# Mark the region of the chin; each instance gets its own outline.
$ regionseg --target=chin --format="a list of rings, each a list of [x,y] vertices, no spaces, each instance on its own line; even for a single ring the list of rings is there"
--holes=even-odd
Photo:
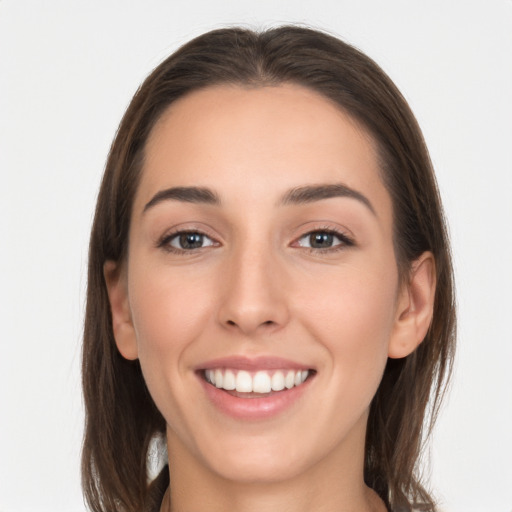
[[[271,454],[266,455],[261,453],[257,455],[240,457],[240,456],[227,457],[222,461],[216,461],[210,466],[212,471],[224,479],[239,483],[252,484],[269,484],[281,482],[292,479],[296,477],[307,469],[302,462],[283,457],[277,457]]]

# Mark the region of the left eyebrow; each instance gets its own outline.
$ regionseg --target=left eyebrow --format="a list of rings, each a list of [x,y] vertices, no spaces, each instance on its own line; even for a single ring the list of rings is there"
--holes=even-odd
[[[345,197],[354,199],[360,202],[368,208],[372,214],[376,216],[376,212],[372,204],[368,198],[361,193],[343,184],[324,184],[320,185],[311,185],[294,188],[289,191],[281,198],[280,203],[283,205],[297,205],[337,197]]]

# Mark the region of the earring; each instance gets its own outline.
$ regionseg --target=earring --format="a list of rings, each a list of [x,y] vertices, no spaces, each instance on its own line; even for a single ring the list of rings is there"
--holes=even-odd
[[[152,482],[157,477],[168,462],[168,456],[166,438],[164,433],[156,433],[151,439],[148,446],[147,457],[146,461],[147,465],[147,479],[148,483]]]

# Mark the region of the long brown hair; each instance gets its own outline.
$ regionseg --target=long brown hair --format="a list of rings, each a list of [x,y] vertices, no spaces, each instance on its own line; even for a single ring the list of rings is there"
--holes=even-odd
[[[291,83],[310,88],[333,101],[368,130],[378,146],[382,177],[393,201],[395,250],[401,279],[407,280],[411,262],[425,251],[432,251],[436,261],[437,283],[433,320],[427,336],[415,352],[403,359],[389,360],[381,383],[371,406],[367,431],[365,457],[365,482],[381,496],[391,510],[435,510],[433,499],[420,483],[417,466],[424,439],[433,425],[452,365],[455,339],[455,311],[451,257],[442,208],[431,162],[419,127],[405,100],[387,75],[369,58],[353,47],[332,36],[307,28],[284,26],[259,33],[239,28],[227,28],[206,33],[183,46],[155,69],[137,91],[122,120],[111,148],[99,194],[90,242],[87,298],[83,354],[83,383],[86,417],[82,464],[84,493],[90,508],[96,512],[139,512],[157,507],[169,482],[165,470],[152,484],[147,481],[146,455],[151,437],[165,430],[165,422],[147,391],[138,362],[125,360],[118,352],[114,340],[108,299],[103,274],[105,260],[121,261],[126,257],[131,209],[144,161],[145,144],[155,123],[172,102],[195,90],[219,84],[259,87]]]

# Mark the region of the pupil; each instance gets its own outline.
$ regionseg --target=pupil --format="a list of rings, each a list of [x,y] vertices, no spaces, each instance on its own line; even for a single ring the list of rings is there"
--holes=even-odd
[[[186,233],[181,235],[180,236],[180,244],[183,249],[190,249],[201,248],[203,241],[203,235],[196,233]]]
[[[333,242],[333,235],[328,233],[315,233],[310,236],[310,243],[311,247],[316,248],[322,248],[331,247]]]

